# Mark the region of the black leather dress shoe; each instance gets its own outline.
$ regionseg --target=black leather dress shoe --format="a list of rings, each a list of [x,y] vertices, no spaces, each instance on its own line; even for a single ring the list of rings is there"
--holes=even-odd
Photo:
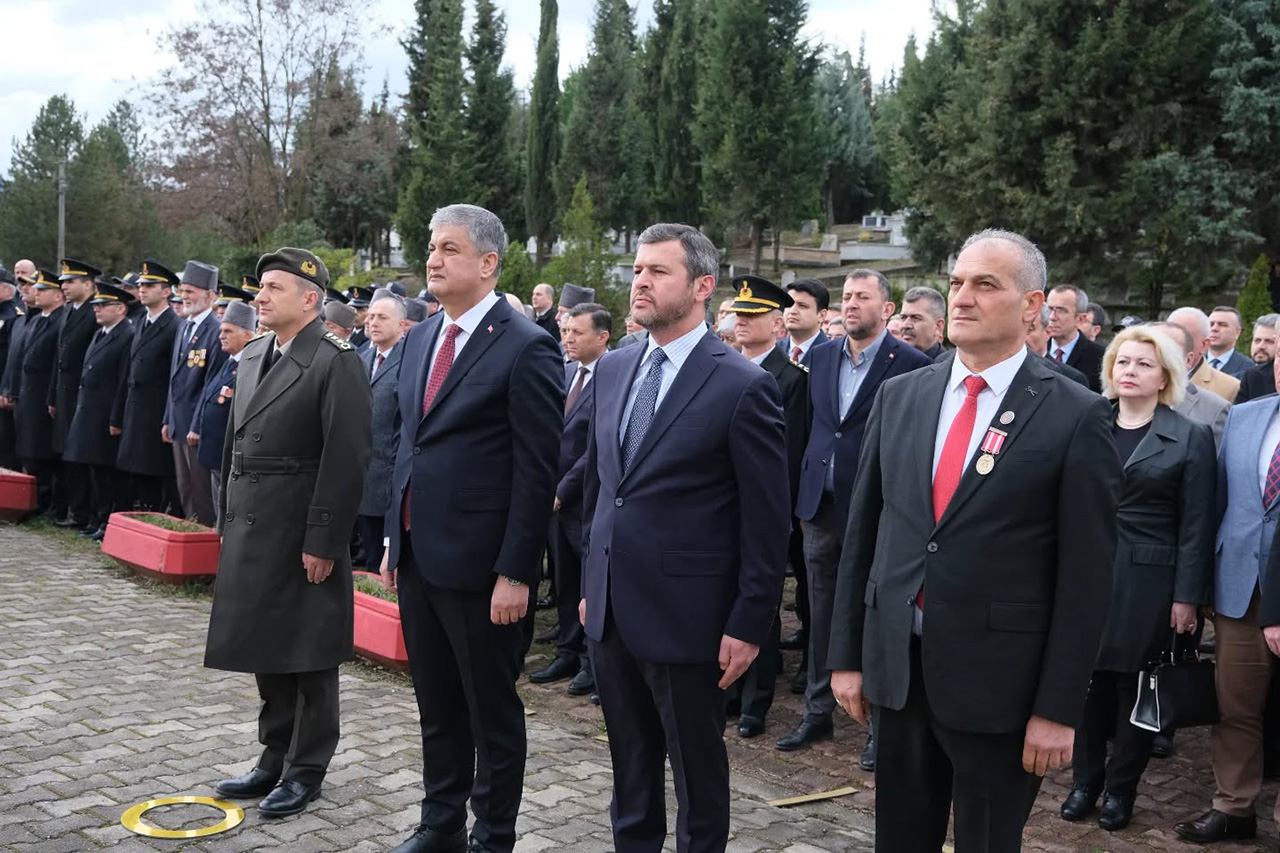
[[[743,716],[739,718],[737,729],[740,736],[745,739],[748,739],[756,737],[763,733],[765,728],[764,722],[756,718],[748,716]]]
[[[95,533],[100,526],[96,523],[87,523],[77,531],[78,535],[88,537]]]
[[[1098,819],[1099,827],[1110,832],[1118,831],[1128,826],[1131,822],[1133,813],[1134,797],[1130,796],[1126,797],[1107,793],[1103,800],[1103,804]]]
[[[792,751],[800,749],[818,741],[831,738],[833,733],[832,721],[828,718],[824,720],[815,722],[803,719],[793,731],[776,741],[776,748],[782,751]]]
[[[266,818],[279,818],[301,813],[309,803],[318,798],[321,792],[321,785],[308,785],[292,780],[282,780],[258,805],[259,816]]]
[[[595,691],[595,683],[591,674],[585,670],[580,669],[570,682],[567,688],[568,695],[577,696],[589,695]]]
[[[601,704],[599,694],[597,693],[592,693],[589,699],[590,703],[598,707]]]
[[[1157,733],[1153,739],[1150,754],[1152,758],[1164,759],[1173,756],[1176,750],[1173,739],[1171,734]]]
[[[558,657],[547,666],[530,674],[529,678],[530,682],[537,684],[549,683],[569,678],[577,674],[580,669],[580,663],[576,657]]]
[[[424,826],[420,826],[409,838],[392,849],[391,853],[464,853],[468,848],[468,841],[465,827],[453,833],[447,834],[438,833]]]
[[[246,775],[217,783],[214,790],[218,796],[233,799],[263,797],[272,791],[279,779],[279,774],[270,772],[256,767]]]
[[[87,519],[77,519],[69,515],[67,518],[55,520],[54,523],[56,527],[63,528],[83,527],[87,524]]]
[[[800,650],[805,648],[807,642],[807,638],[803,630],[797,630],[796,632],[780,639],[778,647],[782,650]]]
[[[875,770],[876,762],[876,743],[874,735],[869,735],[867,742],[860,756],[859,765],[862,770],[870,772]]]
[[[1245,817],[1231,816],[1211,808],[1209,811],[1193,820],[1176,824],[1174,828],[1176,835],[1185,840],[1200,843],[1208,843],[1225,840],[1248,840],[1256,837],[1256,816],[1252,815]]]
[[[90,538],[94,541],[101,542],[105,539],[106,526],[102,526],[97,529]]]
[[[541,596],[536,601],[536,609],[542,610],[543,609],[549,609],[556,606],[555,598],[551,596]]]
[[[1085,785],[1075,785],[1072,789],[1063,803],[1060,810],[1060,814],[1063,819],[1072,822],[1078,821],[1093,813],[1097,808],[1099,793],[1096,789],[1092,789]]]

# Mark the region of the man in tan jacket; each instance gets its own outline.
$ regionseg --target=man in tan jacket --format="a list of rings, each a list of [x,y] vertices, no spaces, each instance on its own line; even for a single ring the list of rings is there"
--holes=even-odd
[[[1167,318],[1168,322],[1186,329],[1194,339],[1195,347],[1188,355],[1189,380],[1199,387],[1212,391],[1230,402],[1234,402],[1240,387],[1240,380],[1214,368],[1205,361],[1204,354],[1209,339],[1209,319],[1203,311],[1193,307],[1181,307],[1172,312]]]

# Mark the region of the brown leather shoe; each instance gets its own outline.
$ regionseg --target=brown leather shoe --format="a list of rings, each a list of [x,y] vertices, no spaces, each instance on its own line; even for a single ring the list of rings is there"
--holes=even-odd
[[[1239,817],[1228,815],[1215,809],[1209,811],[1191,821],[1187,821],[1176,824],[1174,828],[1176,834],[1182,839],[1198,843],[1208,843],[1226,840],[1248,840],[1256,837],[1256,816]]]

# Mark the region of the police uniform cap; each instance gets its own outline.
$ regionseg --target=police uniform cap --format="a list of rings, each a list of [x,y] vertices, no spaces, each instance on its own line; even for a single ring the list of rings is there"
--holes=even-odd
[[[351,300],[343,293],[331,287],[325,289],[324,304],[337,303],[345,305]]]
[[[407,297],[407,292],[403,284],[397,280],[389,283],[385,287],[393,293],[402,297]]]
[[[350,305],[355,308],[359,308],[368,307],[373,298],[374,292],[373,288],[355,285],[347,289]]]
[[[323,291],[327,290],[330,284],[329,273],[323,262],[314,254],[304,249],[289,247],[282,247],[274,252],[260,256],[254,275],[260,280],[264,273],[273,270],[282,270],[310,282]]]
[[[113,279],[118,285],[128,288],[138,288],[140,276],[138,272],[128,272],[123,278]]]
[[[128,305],[135,301],[134,295],[128,291],[116,285],[105,282],[98,282],[93,296],[90,300],[91,305],[119,304]]]
[[[100,270],[82,261],[70,258],[63,258],[60,262],[60,274],[57,280],[64,281],[79,278],[97,279],[102,274]]]
[[[179,284],[179,278],[177,274],[154,258],[147,258],[142,261],[140,271],[137,278],[137,284],[159,284],[163,286],[175,286]]]
[[[14,274],[7,268],[0,267],[0,283],[9,284],[16,284]]]
[[[35,289],[48,290],[60,290],[61,288],[58,278],[54,273],[41,267],[37,272],[37,278],[34,284]]]
[[[262,290],[261,285],[257,277],[250,275],[242,275],[241,289],[254,296]]]
[[[790,307],[794,304],[794,300],[783,288],[764,278],[753,275],[734,276],[733,285],[738,292],[728,310],[733,313],[758,314],[774,310],[780,310]]]
[[[427,305],[423,301],[416,299],[407,299],[405,303],[406,320],[413,322],[423,322],[427,316]]]
[[[218,290],[219,301],[234,302],[250,302],[255,296],[240,288],[226,284],[220,284]]]

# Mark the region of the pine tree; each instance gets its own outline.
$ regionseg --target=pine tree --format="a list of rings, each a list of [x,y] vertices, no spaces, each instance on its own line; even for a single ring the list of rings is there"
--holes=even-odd
[[[526,156],[526,177],[524,198],[526,226],[530,234],[537,239],[536,263],[539,270],[550,256],[554,225],[557,215],[554,176],[559,153],[558,66],[559,59],[557,27],[558,7],[557,0],[541,0],[541,18],[537,54],[537,63],[530,102]]]
[[[1257,319],[1265,314],[1272,313],[1273,308],[1269,287],[1270,261],[1266,254],[1259,254],[1252,267],[1246,285],[1237,298],[1236,307],[1241,316],[1242,330],[1236,346],[1237,350],[1246,355],[1251,355],[1252,334]]]
[[[560,199],[565,200],[575,191],[579,176],[586,174],[598,220],[618,233],[636,228],[646,219],[642,135],[636,97],[639,83],[634,18],[628,0],[597,0],[592,43],[580,84],[569,113],[559,171]]]
[[[656,220],[697,224],[701,222],[701,172],[692,119],[697,109],[699,34],[699,0],[654,0],[654,27],[650,34],[644,83],[650,93],[643,110],[652,125],[651,148],[651,202]]]
[[[431,0],[424,43],[420,47],[429,66],[430,89],[427,94],[425,123],[415,128],[412,166],[408,185],[402,193],[397,218],[407,260],[416,265],[424,264],[430,237],[430,218],[438,207],[468,200],[470,177],[464,142],[463,92],[465,80],[463,75],[462,0]],[[411,99],[414,85],[411,81]]]
[[[818,206],[821,159],[815,127],[813,85],[818,56],[799,34],[808,13],[805,0],[714,0],[715,15],[706,50],[707,64],[700,80],[696,138],[702,155],[703,193],[712,221],[726,228],[746,224],[750,230],[753,252],[752,269],[759,272],[764,228],[793,223]]]
[[[524,217],[522,193],[517,169],[510,143],[510,126],[514,102],[513,73],[502,66],[507,29],[504,15],[496,9],[493,0],[476,0],[476,17],[466,55],[470,69],[465,116],[467,158],[470,162],[471,202],[493,211],[503,221],[509,235],[522,235]]]
[[[604,233],[604,228],[596,216],[587,176],[583,174],[576,183],[570,204],[563,217],[564,253],[547,265],[543,272],[543,279],[557,286],[567,282],[594,289],[596,293],[596,301],[608,308],[615,317],[625,316],[630,290],[616,285],[610,271],[613,263],[609,242]]]
[[[817,77],[815,111],[819,124],[824,161],[822,184],[823,205],[828,226],[856,220],[871,208],[876,191],[873,181],[876,176],[877,156],[870,106],[866,93],[866,71],[855,66],[849,53],[844,51],[824,59]]]

